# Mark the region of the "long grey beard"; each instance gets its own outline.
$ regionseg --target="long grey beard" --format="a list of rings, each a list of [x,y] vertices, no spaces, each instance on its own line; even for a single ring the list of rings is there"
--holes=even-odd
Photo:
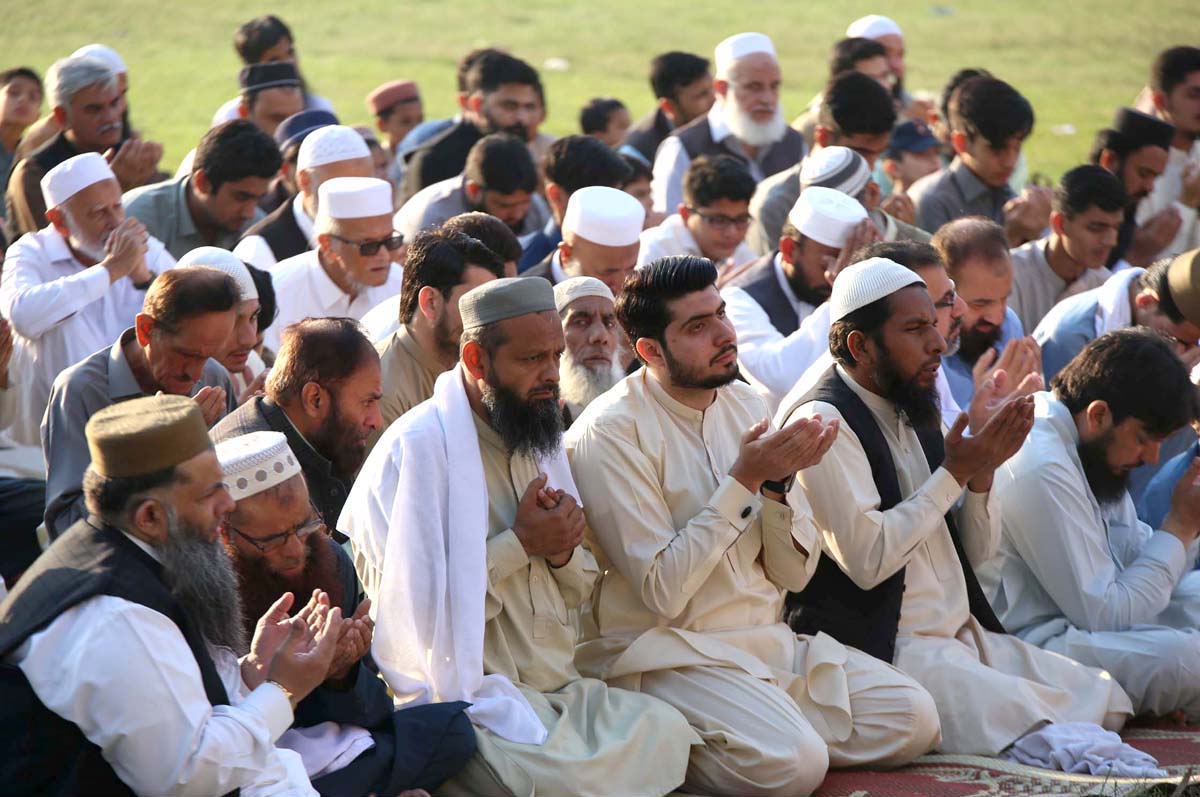
[[[235,569],[229,556],[218,539],[210,542],[202,538],[200,530],[180,522],[175,512],[167,508],[168,536],[158,549],[167,583],[196,629],[210,645],[230,648],[239,657],[248,651],[248,642],[243,624],[241,601]]]
[[[776,105],[775,115],[769,122],[761,123],[754,120],[752,116],[743,112],[732,96],[723,101],[722,112],[726,123],[738,140],[751,147],[764,148],[782,140],[787,130],[787,124],[783,114],[782,103]]]
[[[574,418],[594,400],[612,388],[624,375],[616,356],[607,370],[596,370],[575,361],[569,352],[565,352],[560,363],[559,389],[562,397],[571,409]]]

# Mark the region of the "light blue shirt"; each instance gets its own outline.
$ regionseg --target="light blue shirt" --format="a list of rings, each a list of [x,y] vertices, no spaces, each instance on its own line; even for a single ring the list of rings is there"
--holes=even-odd
[[[959,406],[965,408],[969,406],[974,392],[973,363],[969,363],[959,354],[942,358],[943,367],[950,387],[951,392]],[[1006,307],[1005,318],[1000,328],[1000,336],[992,347],[998,358],[1010,340],[1024,336],[1024,331],[1020,321],[1012,309]]]

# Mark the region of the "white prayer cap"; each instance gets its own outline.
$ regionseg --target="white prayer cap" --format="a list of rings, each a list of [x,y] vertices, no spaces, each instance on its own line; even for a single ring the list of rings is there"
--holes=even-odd
[[[119,54],[112,48],[98,43],[93,43],[80,48],[73,52],[70,57],[88,56],[98,59],[104,63],[117,74],[128,74],[127,65]]]
[[[803,235],[823,245],[839,249],[843,247],[855,225],[868,218],[866,210],[859,201],[835,189],[817,186],[804,189],[788,215],[788,221]]]
[[[252,277],[244,262],[230,251],[212,246],[203,246],[191,250],[183,255],[176,266],[202,266],[217,269],[231,276],[238,286],[242,301],[257,300],[259,296]]]
[[[846,31],[846,36],[873,39],[877,39],[884,36],[893,35],[903,37],[902,31],[897,23],[889,17],[878,15],[869,15],[860,18],[851,23]]]
[[[59,207],[78,192],[98,182],[116,179],[106,159],[98,153],[88,152],[69,158],[51,169],[39,181],[47,209]]]
[[[554,293],[556,306],[559,313],[564,311],[577,299],[592,296],[603,298],[615,303],[614,297],[607,285],[598,279],[586,276],[576,276],[554,285]]]
[[[858,153],[846,147],[838,146],[832,146],[821,148],[804,159],[800,175],[800,184],[802,192],[810,187],[818,186],[834,189],[855,198],[865,189],[871,178],[871,170],[865,159]]]
[[[342,125],[328,125],[313,132],[306,137],[301,145],[297,158],[297,168],[303,170],[317,167],[331,163],[362,158],[370,158],[370,153],[365,141],[359,133],[350,127]]]
[[[301,468],[283,433],[272,431],[258,431],[217,442],[215,449],[230,496],[237,502],[280,484],[301,473]]]
[[[749,55],[757,53],[764,53],[776,58],[776,52],[771,39],[766,34],[751,32],[734,34],[721,42],[715,48],[714,57],[716,68],[716,78],[721,79],[727,79],[734,63],[738,60]]]
[[[387,215],[389,219],[393,214],[392,195],[392,185],[388,182],[377,178],[363,177],[341,177],[330,179],[322,183],[318,190],[318,229],[322,219],[352,219]]]
[[[925,281],[914,271],[887,258],[875,257],[851,265],[840,272],[835,280],[830,299],[830,323],[836,322],[854,311],[907,287],[914,285],[926,285]]]
[[[625,191],[605,186],[590,186],[577,190],[571,194],[562,224],[564,234],[570,232],[596,244],[615,247],[627,246],[638,243],[645,217],[645,209],[639,201]]]

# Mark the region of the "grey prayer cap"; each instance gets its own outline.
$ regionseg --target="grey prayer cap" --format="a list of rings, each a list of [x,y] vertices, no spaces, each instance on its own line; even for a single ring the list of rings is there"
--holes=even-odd
[[[554,290],[549,281],[539,277],[499,278],[476,287],[462,296],[458,302],[464,331],[506,319],[544,311],[556,311]]]

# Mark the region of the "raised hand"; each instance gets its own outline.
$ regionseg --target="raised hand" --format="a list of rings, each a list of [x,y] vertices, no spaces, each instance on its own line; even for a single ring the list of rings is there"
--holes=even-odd
[[[344,620],[341,632],[327,678],[327,680],[342,680],[349,676],[352,669],[369,651],[372,643],[374,623],[369,616],[371,601],[367,599],[359,604],[353,616]]]
[[[971,484],[973,490],[980,492],[990,488],[992,471],[1018,451],[1033,425],[1033,397],[1025,396],[1008,400],[986,423],[978,434],[964,435],[969,421],[967,413],[961,413],[945,438],[945,455],[943,465],[961,485]]]
[[[824,426],[820,415],[810,418],[799,418],[776,432],[768,433],[769,423],[765,418],[747,430],[742,439],[739,455],[730,470],[730,475],[751,492],[759,492],[764,481],[785,481],[798,471],[818,463],[835,441],[839,426],[837,419]]]
[[[134,282],[143,282],[148,276],[149,271],[145,263],[147,251],[147,232],[142,224],[130,216],[120,223],[109,236],[105,244],[106,255],[100,264],[109,272],[110,282],[114,282],[123,277],[134,275]],[[135,276],[144,276],[140,281]]]
[[[136,137],[132,137],[123,142],[119,149],[110,149],[104,153],[112,170],[124,190],[128,190],[146,184],[152,178],[163,155],[163,146],[157,142],[145,141]]]
[[[291,633],[292,627],[289,611],[294,603],[294,596],[290,591],[280,596],[257,622],[249,652],[241,661],[242,678],[249,689],[253,690],[266,679],[270,662]]]
[[[553,495],[546,489],[547,477],[543,472],[530,482],[520,500],[512,530],[521,542],[528,556],[542,556],[553,566],[558,567],[568,563],[575,547],[581,543],[587,526],[582,509],[573,497],[561,491],[553,491]],[[553,502],[552,508],[547,507]]]
[[[915,225],[916,221],[915,205],[907,194],[902,192],[894,192],[881,201],[880,210],[893,218],[911,225]]]
[[[988,349],[979,359],[973,369],[975,391],[967,411],[970,419],[971,433],[979,433],[985,424],[1008,399],[1028,396],[1045,388],[1041,373],[1041,349],[1032,337],[1012,339],[998,358],[993,349]]]
[[[240,406],[263,392],[265,381],[271,371],[265,370],[256,377],[253,377],[248,367],[243,369],[242,375],[244,380],[246,380],[246,388],[238,395],[238,405]]]
[[[858,223],[852,230],[838,256],[827,269],[825,275],[830,285],[834,283],[837,276],[844,268],[855,262],[853,258],[858,250],[882,239],[882,235],[874,223],[868,218]]]
[[[1178,481],[1172,493],[1169,510],[1161,529],[1176,536],[1186,548],[1200,535],[1200,483],[1200,457],[1194,459]]]
[[[192,398],[200,406],[207,427],[211,427],[225,414],[226,406],[226,394],[224,388],[213,386],[205,386]]]
[[[1010,243],[1015,246],[1039,237],[1041,233],[1048,225],[1053,193],[1050,189],[1039,186],[1027,186],[1020,195],[1009,200],[1004,207],[1005,227]]]
[[[313,610],[319,618],[314,631],[310,625],[298,617],[290,619],[291,633],[270,662],[267,678],[278,683],[292,696],[292,700],[297,702],[306,696],[327,677],[337,646],[343,623],[340,607],[328,609],[326,604]]]
[[[1151,216],[1136,228],[1126,259],[1131,265],[1142,267],[1148,266],[1157,256],[1164,249],[1174,240],[1182,224],[1182,217],[1178,209],[1173,205],[1169,205]]]

